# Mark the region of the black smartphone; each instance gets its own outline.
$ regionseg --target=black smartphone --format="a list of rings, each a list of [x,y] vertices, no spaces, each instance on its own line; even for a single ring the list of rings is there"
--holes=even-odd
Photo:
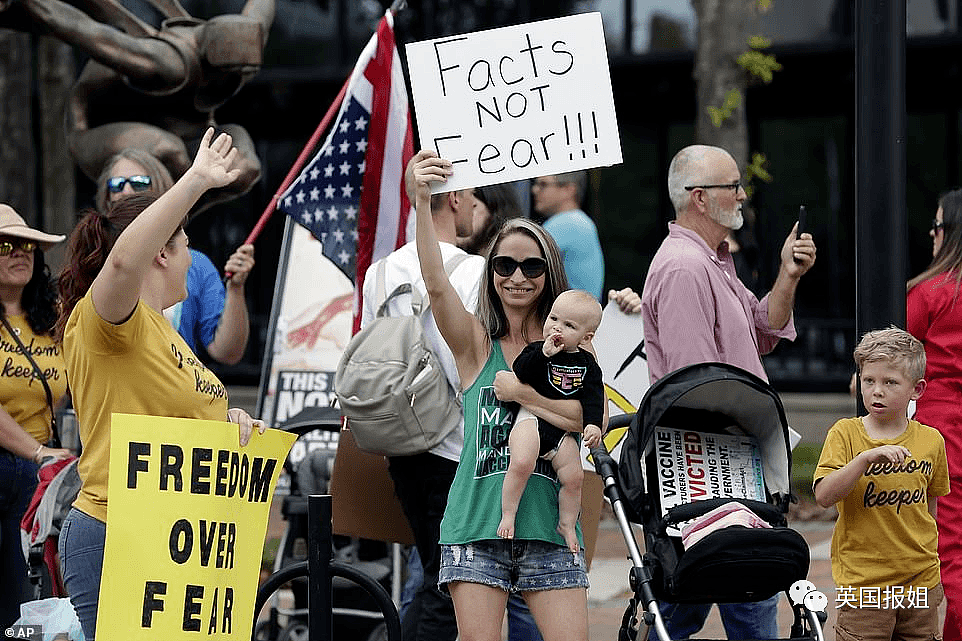
[[[806,208],[804,205],[800,205],[799,211],[796,232],[796,241],[805,230],[806,232]],[[802,263],[799,259],[793,257],[794,263]]]

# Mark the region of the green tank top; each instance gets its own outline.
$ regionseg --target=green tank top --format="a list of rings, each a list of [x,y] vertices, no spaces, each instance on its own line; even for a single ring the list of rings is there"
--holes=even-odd
[[[498,538],[497,529],[501,516],[501,495],[503,479],[508,466],[509,450],[506,437],[514,421],[518,405],[511,403],[503,403],[496,398],[493,385],[496,372],[509,369],[498,341],[494,341],[488,360],[473,384],[463,392],[465,420],[464,444],[456,474],[449,493],[440,531],[440,544],[464,544],[476,541]],[[516,538],[538,540],[564,545],[563,539],[557,532],[559,483],[550,463],[540,459],[522,495],[515,523]],[[577,530],[580,541],[582,536],[579,523]]]

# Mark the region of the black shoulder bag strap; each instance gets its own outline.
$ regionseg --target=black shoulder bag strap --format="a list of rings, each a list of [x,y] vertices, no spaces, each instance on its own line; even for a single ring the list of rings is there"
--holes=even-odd
[[[45,392],[48,405],[51,413],[52,447],[59,448],[61,445],[51,391],[42,370],[40,368],[24,345],[15,329],[11,326],[5,315],[0,315],[0,319],[7,331],[21,349],[21,352],[31,364],[37,377],[41,382]]]

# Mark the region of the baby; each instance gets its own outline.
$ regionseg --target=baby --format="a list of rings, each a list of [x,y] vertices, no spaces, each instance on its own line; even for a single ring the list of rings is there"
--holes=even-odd
[[[600,444],[605,398],[601,370],[592,354],[586,350],[601,320],[602,312],[600,304],[590,293],[580,290],[569,290],[560,294],[554,302],[543,328],[544,340],[530,343],[514,361],[513,369],[519,380],[534,387],[543,396],[553,399],[576,399],[581,401],[585,444],[590,448]],[[551,462],[560,482],[558,531],[571,551],[577,554],[580,548],[576,528],[580,508],[583,477],[579,445],[573,436],[522,408],[509,435],[510,461],[502,487],[502,516],[497,532],[501,538],[513,538],[515,518],[522,493],[539,457]]]

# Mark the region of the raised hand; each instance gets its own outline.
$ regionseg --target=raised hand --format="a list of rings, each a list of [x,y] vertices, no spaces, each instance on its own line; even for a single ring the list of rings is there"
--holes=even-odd
[[[784,243],[780,255],[782,267],[788,275],[794,278],[799,278],[813,266],[816,258],[816,247],[812,235],[808,233],[803,233],[796,240],[797,221]]]
[[[214,139],[214,130],[211,126],[205,133],[201,141],[196,155],[189,171],[192,175],[201,181],[205,189],[210,189],[226,186],[238,178],[240,174],[240,169],[234,166],[238,151],[233,145],[231,136],[225,133],[220,134]]]
[[[430,198],[431,192],[431,182],[446,182],[447,178],[453,173],[452,165],[450,161],[440,158],[433,150],[420,150],[409,162],[405,174],[405,188],[410,199]]]
[[[231,274],[228,284],[240,287],[239,286],[243,285],[255,263],[254,258],[254,246],[250,244],[244,244],[239,247],[229,258],[224,268],[224,272]]]

